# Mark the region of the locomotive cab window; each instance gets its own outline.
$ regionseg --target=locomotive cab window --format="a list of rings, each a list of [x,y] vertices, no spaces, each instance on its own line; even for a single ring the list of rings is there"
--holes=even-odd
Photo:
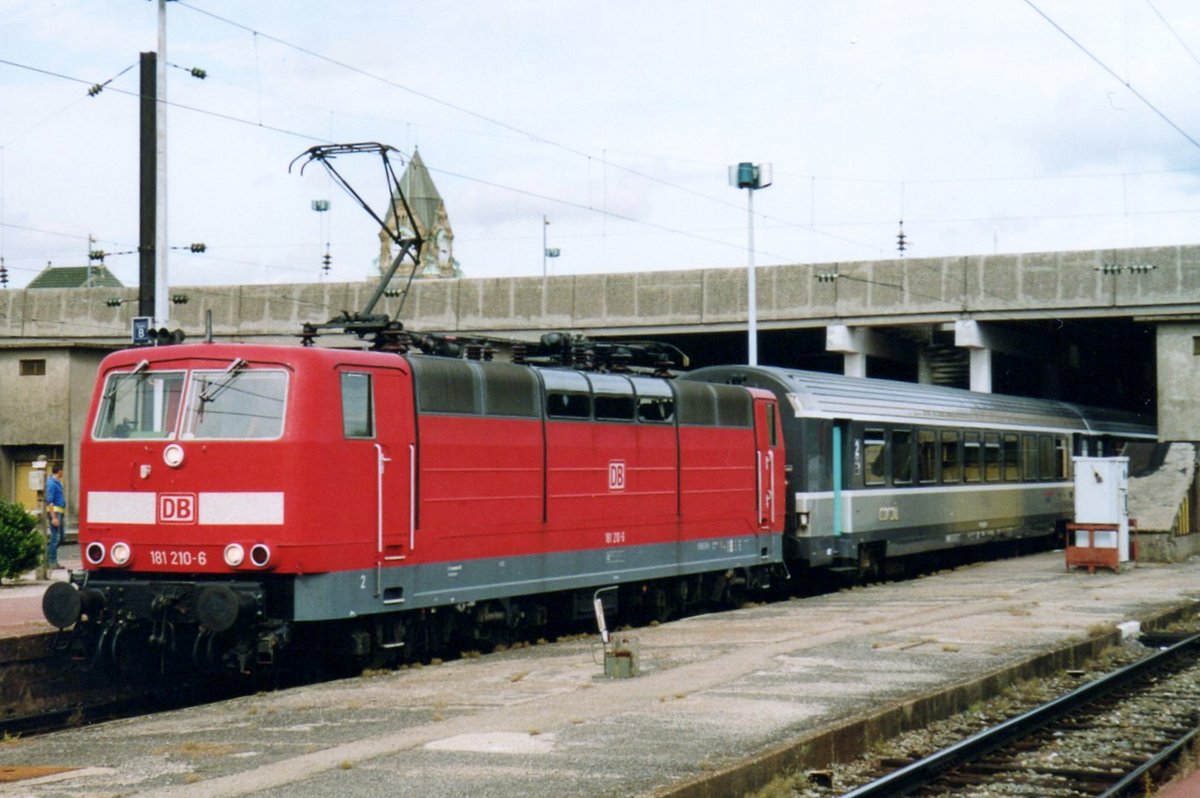
[[[273,439],[282,434],[287,382],[286,373],[273,370],[247,370],[243,360],[222,371],[195,371],[192,377],[183,437],[201,439]]]
[[[106,380],[93,436],[102,439],[146,438],[168,438],[175,433],[185,378],[184,372],[155,372],[142,370],[146,364],[144,360],[142,365],[134,371],[110,374]]]
[[[374,418],[372,378],[369,373],[344,372],[340,375],[343,433],[346,438],[374,438]]]

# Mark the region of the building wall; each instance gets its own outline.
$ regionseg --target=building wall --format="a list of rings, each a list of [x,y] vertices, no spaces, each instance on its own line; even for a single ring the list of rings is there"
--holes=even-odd
[[[1158,385],[1158,409],[1159,439],[1165,441],[1200,441],[1200,322],[1186,323],[1159,323],[1156,338]]]
[[[22,466],[43,456],[50,462],[63,461],[69,517],[78,505],[78,467],[80,440],[99,364],[107,350],[61,345],[32,346],[0,350],[0,497],[7,501],[27,500],[29,493],[24,483],[27,470]],[[22,374],[22,360],[28,364],[26,370],[42,371],[35,363],[44,364],[44,373]]]

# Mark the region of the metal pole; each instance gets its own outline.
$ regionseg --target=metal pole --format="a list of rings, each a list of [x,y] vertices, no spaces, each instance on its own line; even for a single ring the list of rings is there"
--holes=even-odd
[[[156,280],[154,298],[154,317],[156,326],[167,326],[169,313],[168,290],[168,264],[167,259],[169,250],[167,230],[167,97],[166,0],[158,0],[158,32],[156,116],[156,151],[157,165],[156,180],[157,190],[155,250],[155,264]]]
[[[543,253],[543,278],[547,278],[547,258],[548,260],[547,246],[548,242],[547,237],[547,228],[549,223],[547,217],[543,214],[543,245],[542,249]]]
[[[157,148],[155,138],[156,131],[157,57],[154,52],[142,52],[140,59],[140,114],[139,147],[140,157],[139,178],[139,271],[138,316],[153,317],[155,308],[156,262],[157,184]]]
[[[753,188],[748,188],[748,321],[748,364],[755,367],[758,363],[757,342],[757,310],[756,287],[756,274],[754,258]]]

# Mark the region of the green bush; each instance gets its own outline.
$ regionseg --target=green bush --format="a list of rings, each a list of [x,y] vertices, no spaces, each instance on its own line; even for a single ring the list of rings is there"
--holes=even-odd
[[[0,500],[0,578],[13,578],[36,567],[45,542],[43,536],[37,528],[37,518],[29,514],[21,505]]]

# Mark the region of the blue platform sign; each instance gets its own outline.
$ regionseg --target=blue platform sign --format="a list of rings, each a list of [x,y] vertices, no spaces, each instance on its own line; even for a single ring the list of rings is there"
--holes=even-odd
[[[150,332],[152,317],[134,317],[132,320],[132,343],[135,345],[144,345],[150,342]]]

